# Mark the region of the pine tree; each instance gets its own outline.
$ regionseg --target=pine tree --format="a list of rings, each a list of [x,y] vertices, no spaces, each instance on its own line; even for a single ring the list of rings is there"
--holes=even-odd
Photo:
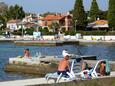
[[[98,18],[99,8],[96,0],[93,0],[92,3],[89,14],[90,22],[92,22],[96,20]]]
[[[5,16],[9,19],[7,20],[14,19],[21,19],[25,17],[25,11],[24,13],[23,8],[17,5],[13,6],[10,6],[8,10],[7,9]]]
[[[115,29],[115,0],[109,0],[109,4],[108,15],[109,27],[113,29],[114,31]]]
[[[83,4],[83,0],[76,0],[75,3],[73,13],[73,24],[75,27],[75,31],[76,29],[79,30],[84,30],[87,24],[86,20],[87,18],[86,19],[86,14],[84,10]]]

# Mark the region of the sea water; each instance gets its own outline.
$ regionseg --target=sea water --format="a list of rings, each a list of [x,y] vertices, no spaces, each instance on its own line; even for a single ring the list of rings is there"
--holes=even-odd
[[[55,46],[54,47],[48,46],[16,46],[14,43],[10,42],[0,42],[0,81],[13,80],[23,79],[32,78],[38,77],[39,76],[35,76],[26,74],[13,73],[5,72],[4,69],[5,64],[9,63],[8,62],[8,59],[12,57],[21,56],[23,56],[23,50],[27,48],[31,49],[30,50],[30,52],[31,56],[35,56],[37,51],[38,54],[40,51],[41,55],[60,55],[62,54],[62,50],[65,49],[67,49],[69,53],[73,54],[84,55],[96,55],[97,57],[97,59],[104,59],[115,60],[115,45],[90,45],[92,44],[88,45],[71,45]]]

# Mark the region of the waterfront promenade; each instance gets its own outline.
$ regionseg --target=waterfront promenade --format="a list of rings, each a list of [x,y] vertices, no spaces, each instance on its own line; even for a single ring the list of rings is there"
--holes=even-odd
[[[88,44],[86,43],[91,44],[93,43],[94,45],[95,43],[100,44],[115,44],[115,36],[108,36],[104,37],[100,36],[83,36],[83,38],[77,38],[74,36],[65,36],[64,39],[54,39],[54,36],[44,36],[44,39],[39,40],[41,39],[33,39],[33,36],[26,36],[22,37],[18,36],[16,37],[7,38],[3,37],[0,37],[0,41],[2,42],[3,40],[3,42],[6,41],[11,41],[18,45],[43,45],[41,46],[48,45],[48,46],[51,45],[52,46],[66,44],[72,44],[70,43],[75,44]]]
[[[113,36],[106,35],[108,36],[97,36],[89,35],[85,35],[81,37],[78,37],[74,35],[74,36],[67,35],[62,37],[59,38],[61,39],[55,39],[55,36],[51,35],[46,35],[42,36],[42,39],[40,38],[33,38],[33,36],[31,35],[27,35],[29,36],[22,36],[24,37],[20,36],[12,36],[9,38],[3,37],[5,36],[0,36],[0,41],[5,40],[10,40],[8,41],[12,40],[10,41],[19,40],[41,40],[39,39],[43,40],[51,40],[49,41],[56,40],[79,40],[83,42],[86,41],[88,42],[89,40],[89,42],[94,41],[94,42],[99,41],[106,41],[104,42],[113,41],[114,43],[115,39],[115,38],[114,34]]]

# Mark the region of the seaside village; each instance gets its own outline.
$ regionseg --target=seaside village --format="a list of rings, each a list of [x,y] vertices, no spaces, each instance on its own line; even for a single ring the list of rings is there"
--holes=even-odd
[[[22,51],[24,55],[19,55],[15,57],[11,57],[8,59],[8,63],[5,65],[4,70],[6,72],[22,73],[26,74],[41,75],[41,77],[36,77],[38,78],[32,79],[16,80],[12,81],[0,82],[0,86],[35,86],[86,86],[90,86],[92,85],[82,85],[82,83],[86,84],[86,82],[92,83],[96,83],[95,84],[91,86],[98,86],[96,84],[98,81],[99,83],[104,82],[104,80],[109,78],[112,77],[114,78],[115,74],[115,63],[114,61],[110,61],[107,59],[100,59],[95,55],[82,55],[80,51],[79,50],[79,55],[74,54],[69,52],[66,48],[61,51],[55,51],[57,52],[61,52],[61,55],[46,55],[40,52],[35,52],[35,55],[32,55],[29,46],[52,46],[50,47],[56,46],[60,46],[72,44],[77,44],[75,45],[84,44],[90,44],[90,43],[99,45],[97,44],[111,43],[109,44],[115,43],[115,35],[97,35],[98,30],[99,31],[105,31],[105,33],[109,31],[114,32],[113,30],[114,29],[109,27],[109,20],[97,17],[96,17],[94,21],[88,22],[84,30],[85,31],[97,31],[95,35],[86,35],[83,33],[80,33],[81,30],[77,31],[78,27],[81,28],[83,27],[78,24],[82,22],[78,19],[74,20],[74,25],[73,23],[74,16],[72,12],[69,11],[65,13],[47,13],[43,15],[42,14],[28,13],[22,18],[20,19],[16,18],[12,19],[14,18],[9,19],[6,23],[6,30],[0,29],[4,32],[3,33],[0,37],[1,42],[2,41],[8,41],[12,42],[18,46],[19,48],[19,45],[24,46],[28,46],[28,48],[27,48]],[[0,27],[1,29],[3,25],[0,20]],[[73,34],[69,34],[72,32],[73,25],[74,29]],[[90,16],[86,18],[90,19]],[[115,84],[113,85],[110,86],[115,86]],[[79,84],[77,83],[81,83],[81,85]],[[98,85],[101,86],[103,85]]]
[[[14,19],[10,20],[6,23],[7,25],[6,24],[7,28],[6,33],[7,35],[9,31],[14,32],[12,31],[17,31],[21,28],[23,28],[23,30],[24,30],[26,31],[22,31],[24,32],[20,34],[25,36],[24,40],[32,39],[32,38],[36,40],[44,40],[42,39],[49,40],[55,40],[56,38],[62,40],[64,40],[64,35],[63,30],[64,32],[69,31],[71,30],[73,26],[72,25],[72,21],[73,15],[68,12],[66,13],[58,13],[48,14],[44,17],[39,15],[40,14],[31,14],[31,13],[27,16],[21,20],[19,19]],[[106,20],[102,20],[98,18],[96,21],[92,22],[87,25],[87,30],[109,30],[108,23],[108,21]],[[113,37],[107,36],[108,37],[102,36],[84,36],[83,39],[90,40],[115,40]],[[44,28],[47,32],[47,28],[49,32],[57,32],[55,36],[50,36],[52,35],[46,36],[42,36],[42,32],[38,29],[40,28]],[[77,33],[74,38],[74,35],[73,37],[69,35],[65,36],[65,39],[77,39],[82,38],[81,35],[83,34]],[[35,29],[34,29],[33,36],[29,35],[28,35],[26,30],[31,28],[37,28]],[[14,37],[18,39],[18,40],[23,38],[21,37],[17,35],[18,36],[12,36],[10,37]],[[57,27],[56,25],[57,23]]]
[[[72,24],[72,15],[68,12],[69,13],[61,14],[62,13],[49,14],[44,17],[43,17],[38,14],[31,14],[27,16],[24,16],[26,17],[21,20],[23,21],[19,20],[16,20],[12,19],[14,20],[9,20],[7,23],[7,29],[8,27],[11,31],[18,30],[22,27],[24,28],[22,29],[36,28],[35,32],[33,34],[34,38],[39,38],[41,36],[41,32],[39,30],[40,27],[46,29],[47,29],[51,32],[55,32],[52,30],[55,30],[50,28],[55,28],[51,26],[53,23],[58,22],[58,23],[60,26],[60,28],[64,28],[67,32],[72,26],[71,22]],[[53,38],[51,37],[49,37],[49,40],[53,40]],[[26,34],[26,32],[22,33],[25,34]]]

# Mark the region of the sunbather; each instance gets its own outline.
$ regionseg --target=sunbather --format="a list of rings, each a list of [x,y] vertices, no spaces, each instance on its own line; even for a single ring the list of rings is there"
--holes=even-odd
[[[105,64],[106,64],[103,60],[100,65],[100,73],[103,77],[106,73],[105,72]]]
[[[61,60],[60,61],[58,67],[58,74],[59,76],[62,72],[62,75],[67,76],[67,71],[68,73],[70,68],[69,63],[69,55],[67,55]]]
[[[82,64],[82,70],[89,70],[93,68],[91,67],[90,67],[86,61],[83,61]]]

